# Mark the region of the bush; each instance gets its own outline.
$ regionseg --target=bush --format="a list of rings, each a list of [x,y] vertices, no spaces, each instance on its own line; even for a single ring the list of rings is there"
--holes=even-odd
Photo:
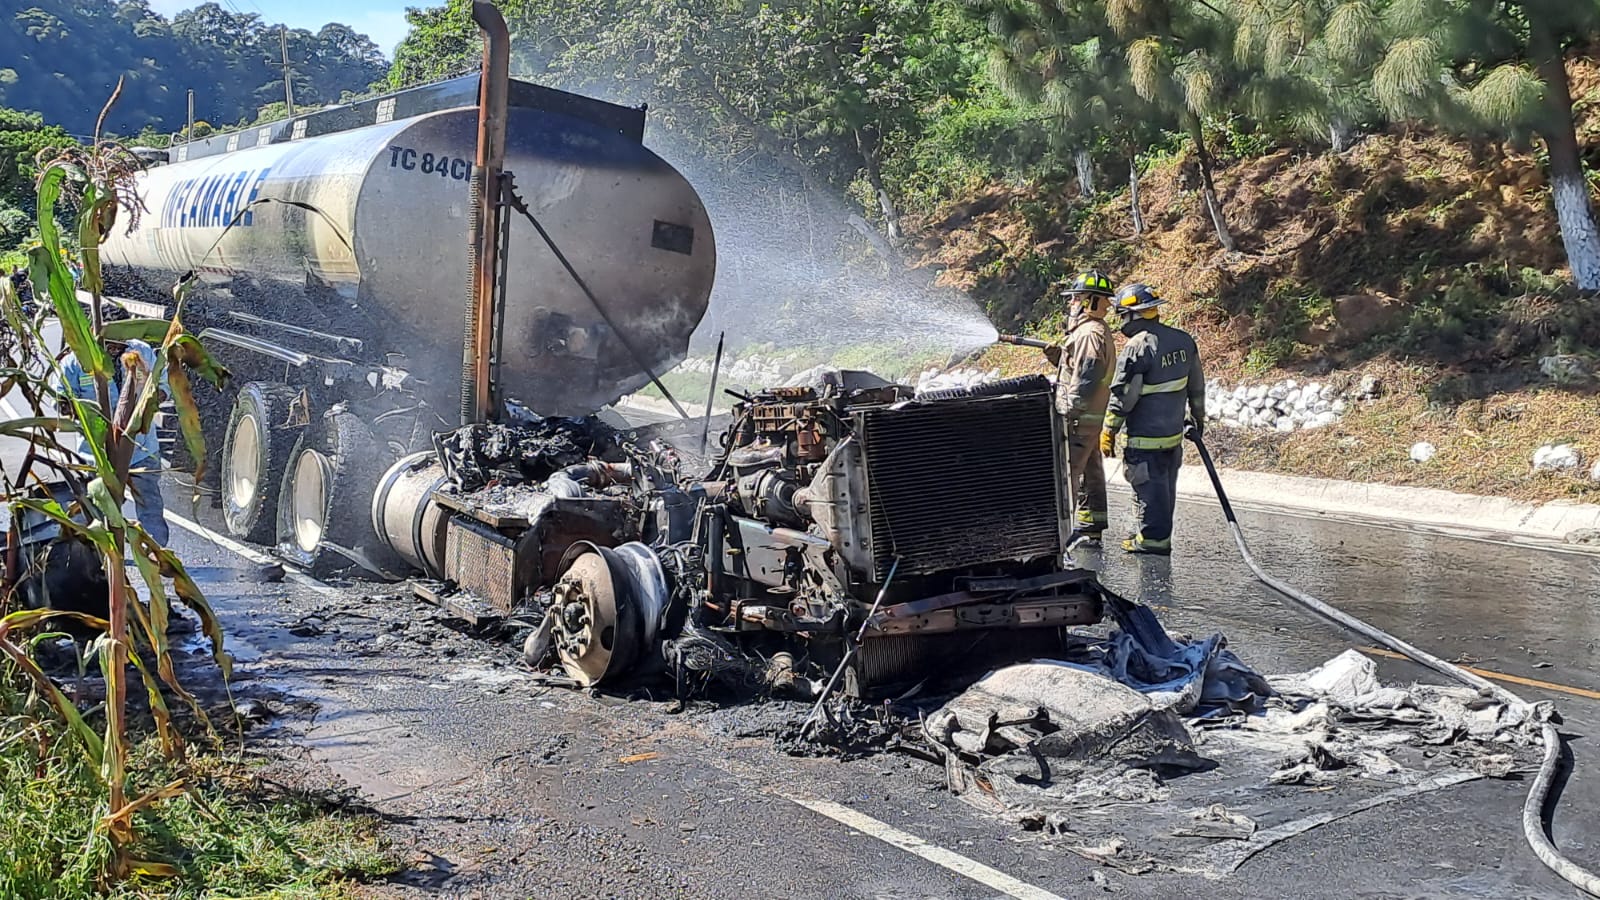
[[[32,227],[32,218],[24,211],[14,207],[0,206],[0,239],[8,243],[20,244],[26,240]]]
[[[1054,160],[1046,132],[1028,113],[1008,103],[991,91],[969,99],[946,99],[937,104],[931,112],[922,135],[907,152],[896,154],[885,163],[885,179],[900,190],[900,201],[908,211],[928,211],[944,201],[971,194],[986,181],[1030,178],[1053,167]]]
[[[1514,294],[1531,294],[1552,297],[1561,297],[1571,292],[1572,286],[1569,277],[1560,273],[1546,273],[1531,267],[1523,267],[1511,277],[1511,288]]]
[[[1250,351],[1244,362],[1244,369],[1248,375],[1259,376],[1274,369],[1292,356],[1294,349],[1294,343],[1286,338],[1275,338],[1261,343]]]

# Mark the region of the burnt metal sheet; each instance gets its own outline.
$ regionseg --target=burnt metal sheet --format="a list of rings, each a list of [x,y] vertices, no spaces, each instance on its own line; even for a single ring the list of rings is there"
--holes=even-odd
[[[1061,652],[1062,640],[1059,628],[1024,628],[1015,630],[995,629],[927,634],[867,635],[850,667],[846,684],[846,694],[857,697],[880,696],[896,687],[926,678],[935,673],[945,676],[968,672],[981,672],[996,664],[1012,662],[1018,658],[1045,657]]]
[[[983,629],[1018,629],[1092,624],[1101,618],[1100,604],[1094,596],[1081,595],[1074,597],[1022,601],[1011,603],[977,603],[953,606],[886,620],[877,625],[878,632],[885,635],[902,634],[928,634]]]

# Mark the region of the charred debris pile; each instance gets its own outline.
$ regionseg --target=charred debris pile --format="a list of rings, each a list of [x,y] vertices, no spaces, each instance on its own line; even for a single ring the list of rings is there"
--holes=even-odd
[[[1088,856],[1135,871],[1153,867],[1224,874],[1263,845],[1257,830],[1281,840],[1299,827],[1476,778],[1522,772],[1534,751],[1533,725],[1519,712],[1468,692],[1380,686],[1371,661],[1351,653],[1303,676],[1265,680],[1227,649],[1221,635],[1195,640],[1171,637],[1148,610],[1129,603],[1068,562],[1069,502],[1059,468],[1061,437],[1047,382],[1039,376],[926,394],[861,372],[835,371],[812,384],[743,396],[703,457],[700,421],[633,429],[616,420],[518,417],[516,422],[465,428],[438,438],[435,452],[394,467],[379,496],[424,497],[383,520],[389,544],[430,576],[417,591],[453,609],[523,623],[526,662],[557,684],[697,703],[712,728],[736,737],[768,736],[789,753],[857,753],[899,748],[943,766],[951,790],[976,806],[1066,839]],[[1138,830],[1108,812],[1130,804],[1140,807]],[[1215,854],[1217,841],[1236,841],[1239,855]],[[1109,617],[1118,628],[1088,630]]]

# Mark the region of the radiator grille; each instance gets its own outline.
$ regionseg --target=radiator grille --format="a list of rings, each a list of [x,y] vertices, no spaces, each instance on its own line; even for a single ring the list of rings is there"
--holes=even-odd
[[[1035,558],[1062,553],[1057,467],[1058,458],[1050,393],[1039,391],[1017,395],[950,400],[917,404],[898,409],[883,407],[861,411],[857,421],[868,477],[872,548],[878,579],[885,577],[897,555],[902,573],[927,573],[995,562]]]
[[[516,607],[519,591],[515,542],[487,527],[458,517],[450,520],[446,534],[445,576],[460,588],[479,597],[502,612],[511,612]]]

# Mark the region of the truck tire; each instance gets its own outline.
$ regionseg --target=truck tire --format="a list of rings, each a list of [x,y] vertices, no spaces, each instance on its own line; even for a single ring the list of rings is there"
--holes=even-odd
[[[284,472],[303,427],[288,425],[291,407],[298,395],[296,390],[284,384],[250,382],[240,386],[222,447],[220,481],[223,518],[230,533],[235,537],[260,544],[271,544],[276,538],[278,501]]]
[[[364,556],[380,569],[403,571],[384,564],[391,560],[373,532],[370,516],[371,497],[381,476],[393,460],[364,423],[352,413],[338,413],[304,429],[290,454],[281,481],[277,514],[278,554],[287,561],[318,576],[359,564],[330,543]]]

